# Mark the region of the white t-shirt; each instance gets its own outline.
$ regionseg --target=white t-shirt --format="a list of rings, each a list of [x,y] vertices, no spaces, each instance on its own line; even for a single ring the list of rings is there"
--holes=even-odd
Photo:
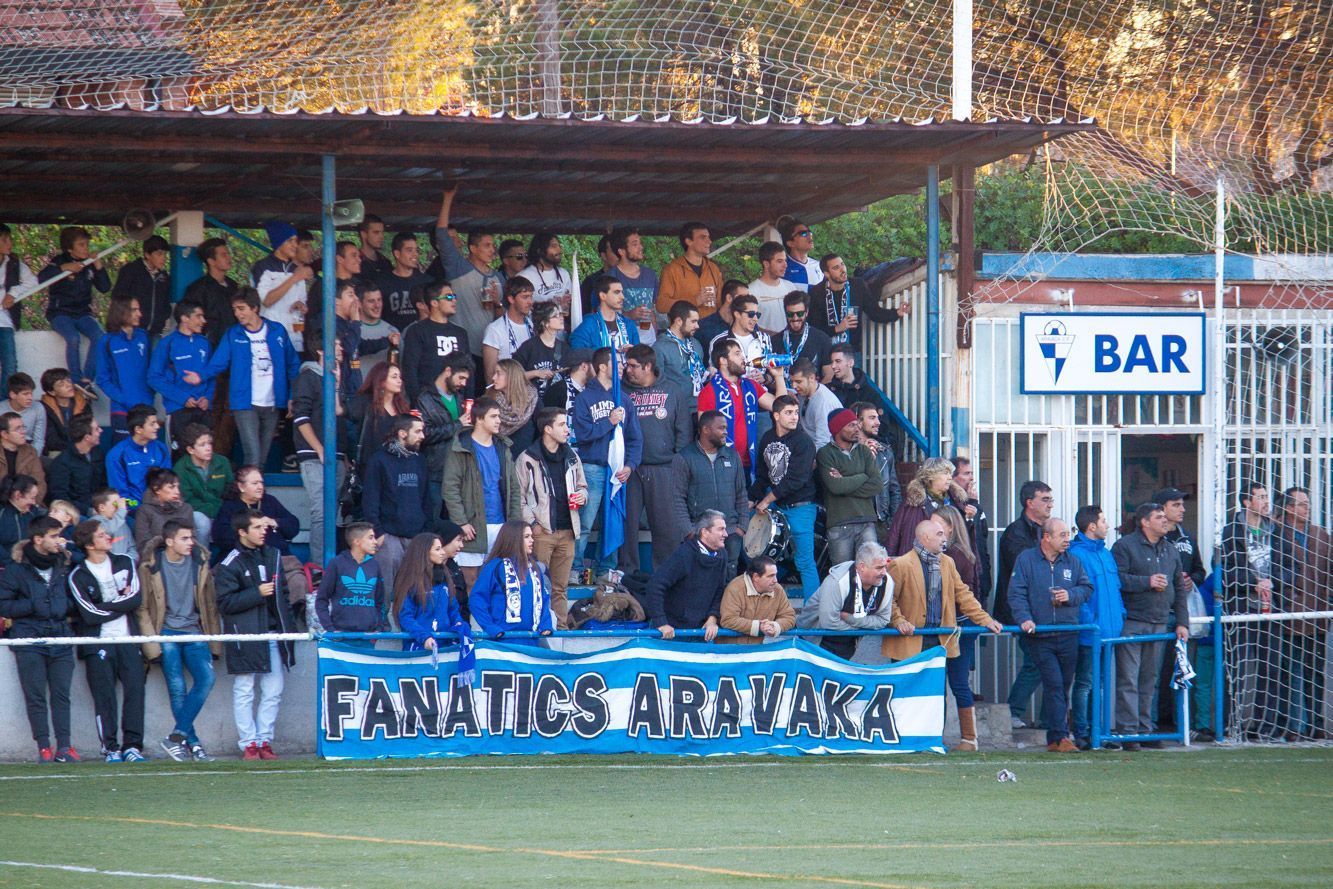
[[[98,583],[101,591],[101,602],[109,602],[120,598],[122,589],[129,589],[130,579],[127,571],[113,572],[112,560],[108,558],[99,563],[95,563],[89,560],[84,563]],[[100,638],[122,638],[130,635],[128,624],[127,615],[122,615],[101,625],[99,634]]]
[[[486,326],[483,345],[496,348],[500,360],[511,358],[514,352],[533,335],[530,322],[522,323],[513,322],[506,313]]]
[[[744,361],[748,364],[754,360],[763,358],[772,351],[771,341],[768,335],[759,330],[748,336],[739,336],[728,330],[713,338],[709,345],[708,353],[710,356],[713,345],[720,340],[728,338],[734,340],[740,345]]]
[[[783,330],[786,326],[786,321],[783,300],[787,293],[800,288],[788,281],[782,279],[775,285],[767,285],[760,279],[756,279],[748,285],[749,293],[758,299],[758,308],[760,312],[759,327],[765,331],[773,332]]]
[[[274,407],[275,403],[273,360],[267,341],[267,323],[257,331],[253,332],[243,327],[250,342],[252,359],[251,364],[251,404],[256,407]]]
[[[571,277],[569,272],[559,267],[549,270],[540,270],[535,266],[529,265],[520,272],[519,276],[531,282],[534,288],[534,302],[550,302],[564,294],[573,294]]]

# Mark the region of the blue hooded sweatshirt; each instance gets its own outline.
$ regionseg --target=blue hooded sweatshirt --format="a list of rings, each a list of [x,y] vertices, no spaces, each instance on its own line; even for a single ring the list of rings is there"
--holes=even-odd
[[[610,413],[617,406],[625,408],[625,418],[623,422],[626,466],[638,467],[642,456],[642,436],[634,404],[622,389],[618,403],[613,399],[611,391],[593,377],[575,400],[572,415],[575,446],[582,462],[605,466],[614,427],[608,419]]]
[[[372,555],[358,563],[348,549],[337,555],[326,568],[317,593],[315,605],[320,624],[328,632],[374,632],[387,630],[387,593],[378,563]]]
[[[206,335],[186,335],[177,330],[164,337],[153,351],[148,373],[148,381],[153,390],[161,394],[165,410],[170,414],[185,407],[185,402],[192,398],[213,398],[214,386],[208,379],[207,367],[212,351]],[[196,372],[202,380],[198,385],[190,385],[184,382],[183,377],[186,372]]]
[[[457,628],[464,625],[458,602],[451,593],[446,583],[437,583],[428,593],[425,606],[418,605],[414,590],[410,590],[404,599],[398,618],[402,631],[413,637],[403,642],[403,651],[423,650],[425,640],[435,633],[458,632]]]
[[[230,371],[229,384],[229,405],[234,411],[253,408],[250,371],[252,360],[250,341],[245,328],[236,323],[226,332],[208,363],[205,379],[209,380],[224,372]],[[291,398],[291,389],[300,370],[300,360],[283,325],[264,319],[265,337],[273,364],[274,406],[284,411]]]
[[[129,507],[135,509],[143,498],[147,473],[154,468],[171,469],[172,465],[168,445],[155,439],[141,446],[131,436],[117,443],[106,455],[107,484],[125,498]]]
[[[1090,539],[1080,532],[1070,543],[1069,550],[1080,562],[1093,587],[1093,596],[1080,606],[1079,622],[1085,624],[1098,624],[1101,639],[1118,637],[1122,631],[1125,614],[1125,609],[1121,595],[1119,573],[1109,548],[1104,541]],[[1094,643],[1092,631],[1080,631],[1079,644],[1090,646]]]
[[[95,383],[110,398],[110,411],[123,413],[140,404],[153,405],[154,399],[148,381],[150,347],[147,332],[136,327],[128,338],[122,330],[105,333],[98,342]]]

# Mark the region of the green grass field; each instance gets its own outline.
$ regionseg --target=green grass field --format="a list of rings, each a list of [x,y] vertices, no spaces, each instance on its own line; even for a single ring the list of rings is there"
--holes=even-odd
[[[198,768],[158,761],[135,768],[86,764],[75,767],[0,767],[0,887],[250,886],[277,887],[625,887],[629,886],[1092,887],[1329,887],[1333,876],[1333,750],[1284,748],[1052,756],[1038,753],[895,757],[692,760],[638,757],[489,759],[332,764],[301,760],[259,765],[228,762]],[[1018,783],[997,783],[999,768],[1014,770]]]

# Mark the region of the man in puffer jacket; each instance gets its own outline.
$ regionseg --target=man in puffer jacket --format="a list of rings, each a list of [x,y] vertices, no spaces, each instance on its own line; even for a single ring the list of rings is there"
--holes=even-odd
[[[655,570],[648,587],[645,606],[650,624],[658,628],[664,639],[674,639],[677,625],[683,629],[703,629],[705,641],[712,641],[716,636],[719,624],[721,601],[727,579],[724,553],[727,528],[725,517],[720,513],[709,509],[695,525],[695,533],[681,544],[662,567]]]
[[[1093,586],[1093,596],[1080,607],[1079,623],[1096,624],[1101,639],[1118,637],[1123,627],[1125,611],[1116,564],[1105,542],[1110,528],[1100,507],[1089,505],[1080,508],[1075,517],[1079,532],[1071,543],[1069,550],[1081,563]],[[1076,742],[1081,750],[1090,748],[1092,673],[1094,650],[1094,633],[1088,629],[1079,632],[1079,650],[1071,703],[1073,727]]]

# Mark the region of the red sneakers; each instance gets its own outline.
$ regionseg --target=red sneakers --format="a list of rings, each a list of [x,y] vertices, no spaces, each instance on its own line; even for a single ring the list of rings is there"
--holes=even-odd
[[[48,764],[53,762],[55,753],[53,749],[49,747],[39,748],[39,763]]]
[[[263,760],[270,761],[279,759],[278,755],[273,750],[270,742],[264,742],[258,749],[258,757]]]
[[[245,748],[242,756],[243,761],[259,761],[262,757],[260,747],[257,743],[250,743]]]

